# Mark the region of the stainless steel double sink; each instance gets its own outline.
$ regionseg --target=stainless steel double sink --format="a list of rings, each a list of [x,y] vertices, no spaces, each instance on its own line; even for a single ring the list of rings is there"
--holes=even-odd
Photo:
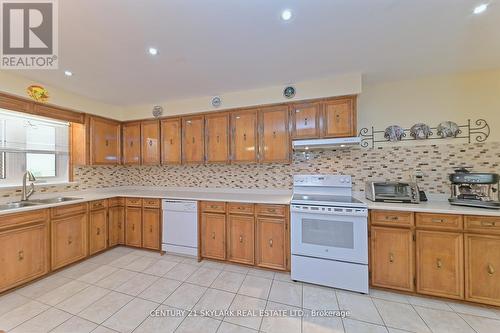
[[[41,199],[37,199],[24,201],[20,201],[12,202],[4,204],[0,204],[0,211],[22,208],[24,207],[41,206],[49,204],[61,203],[71,201],[77,200],[81,200],[83,198],[69,197],[53,197],[55,198]]]

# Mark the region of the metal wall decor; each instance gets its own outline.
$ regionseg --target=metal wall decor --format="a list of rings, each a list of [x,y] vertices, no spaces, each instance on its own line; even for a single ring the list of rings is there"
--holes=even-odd
[[[211,102],[212,106],[216,108],[220,106],[221,106],[222,102],[221,98],[218,96],[216,96],[212,98]]]
[[[163,107],[159,105],[155,105],[157,106],[154,106],[152,110],[152,114],[155,118],[159,118],[163,113]]]
[[[286,86],[283,91],[283,95],[285,98],[290,99],[294,97],[296,93],[296,91],[294,87],[292,86]]]
[[[457,131],[450,136],[444,136],[448,133],[444,133],[443,126],[444,122],[435,127],[429,127],[429,132],[425,129],[426,140],[455,139],[462,139],[470,143],[474,142],[481,143],[486,141],[490,134],[490,127],[486,120],[480,119],[473,121],[469,119],[465,125],[458,125],[452,122],[448,122],[457,125],[458,131]],[[373,126],[370,128],[362,128],[359,133],[359,137],[361,138],[361,147],[367,148],[369,147],[373,148],[380,143],[388,143],[389,138],[384,137],[386,135],[386,130],[375,130]],[[403,129],[400,139],[395,141],[423,140],[417,137],[420,135],[424,135],[424,133],[421,134],[417,133],[418,126],[423,124],[417,124],[411,129]]]

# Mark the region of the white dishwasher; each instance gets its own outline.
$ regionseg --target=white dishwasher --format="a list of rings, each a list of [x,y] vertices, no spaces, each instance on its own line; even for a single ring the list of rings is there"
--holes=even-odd
[[[198,256],[198,205],[196,201],[164,199],[162,203],[163,211],[162,250],[168,253],[173,253],[192,256]]]

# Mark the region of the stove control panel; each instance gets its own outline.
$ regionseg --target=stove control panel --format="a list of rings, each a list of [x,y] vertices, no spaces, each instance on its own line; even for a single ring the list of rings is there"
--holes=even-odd
[[[351,176],[347,175],[294,175],[294,187],[305,187],[309,186],[313,187],[352,187],[352,180]]]

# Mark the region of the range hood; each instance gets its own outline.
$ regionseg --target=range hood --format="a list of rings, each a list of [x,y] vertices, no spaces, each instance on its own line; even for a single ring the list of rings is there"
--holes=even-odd
[[[361,137],[345,137],[343,138],[314,139],[298,140],[293,140],[292,145],[293,149],[299,151],[307,150],[320,149],[336,148],[350,146],[355,146],[359,145],[361,141]]]

